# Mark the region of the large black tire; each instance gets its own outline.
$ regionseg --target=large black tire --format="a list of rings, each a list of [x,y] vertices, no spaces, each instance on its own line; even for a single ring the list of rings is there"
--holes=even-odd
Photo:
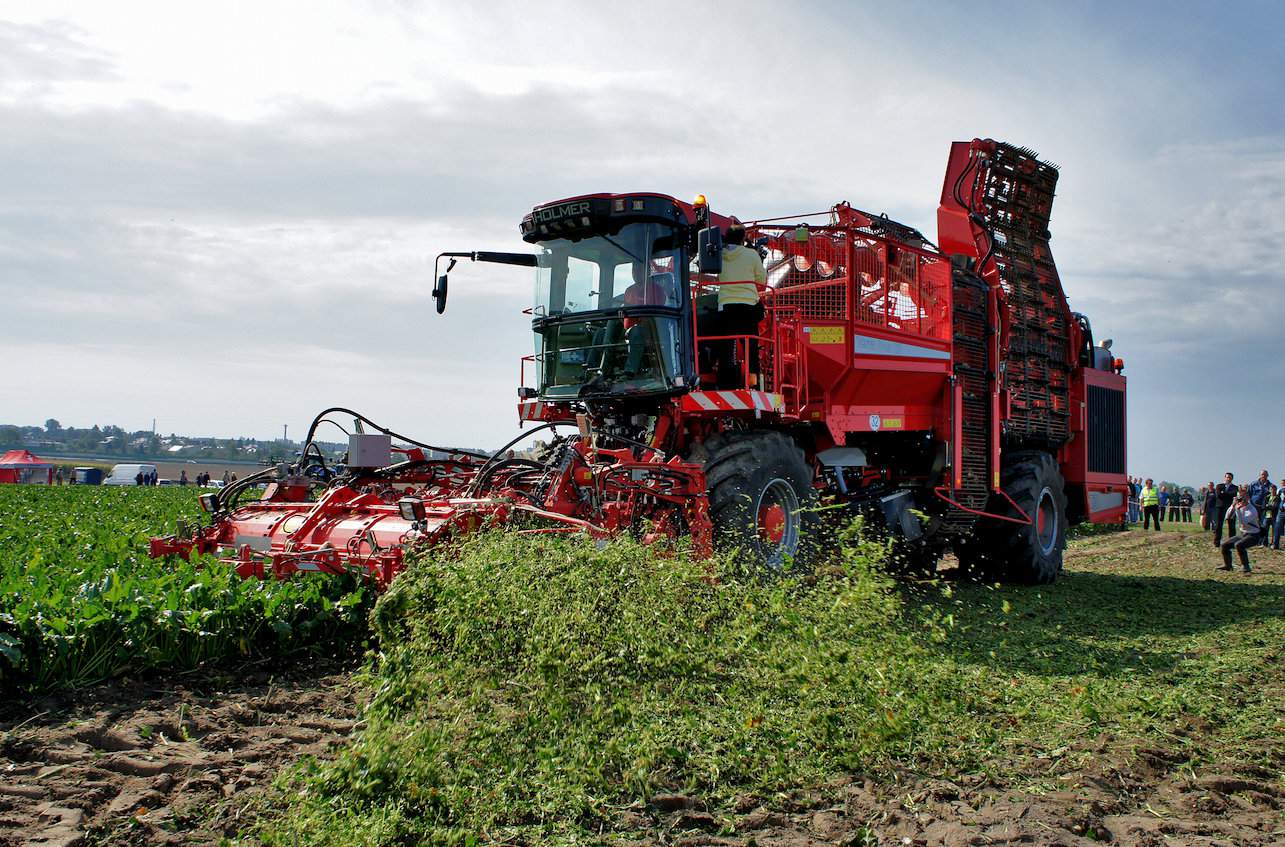
[[[956,546],[956,552],[965,573],[981,579],[1028,584],[1048,584],[1054,582],[1062,570],[1067,526],[1067,500],[1062,476],[1052,455],[1041,451],[1025,451],[1006,456],[1001,481],[1003,490],[1033,520],[1029,525],[981,517],[974,530],[973,537]],[[1005,498],[993,497],[989,509],[995,514],[1020,519],[1021,515]]]
[[[817,494],[813,485],[813,471],[800,448],[786,435],[773,431],[724,432],[705,441],[703,462],[707,480],[715,547],[724,550],[737,549],[752,558],[755,564],[774,572],[783,572],[797,565],[809,563],[818,546]]]

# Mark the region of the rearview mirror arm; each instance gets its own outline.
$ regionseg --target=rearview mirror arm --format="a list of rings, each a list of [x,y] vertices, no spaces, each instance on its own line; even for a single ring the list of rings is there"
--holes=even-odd
[[[462,257],[475,262],[484,262],[533,267],[537,267],[537,257],[533,254],[479,251],[469,252],[443,252],[436,257],[434,265],[434,276],[437,281],[431,293],[436,302],[437,311],[440,315],[445,309],[448,287],[448,275]],[[446,271],[439,274],[438,269],[443,258],[450,258]]]

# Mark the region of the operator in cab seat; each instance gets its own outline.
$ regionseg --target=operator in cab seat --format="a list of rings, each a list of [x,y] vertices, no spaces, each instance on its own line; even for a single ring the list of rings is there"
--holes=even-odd
[[[748,347],[750,384],[746,385],[736,359],[738,348],[743,351],[744,343],[737,340],[727,340],[717,345],[717,383],[719,389],[756,387],[759,364],[757,335],[765,310],[760,300],[759,287],[766,285],[767,277],[762,258],[756,250],[745,246],[746,228],[734,217],[725,235],[717,299],[717,314],[714,334],[725,336],[751,336]]]
[[[623,303],[626,307],[642,305],[667,305],[668,295],[664,287],[657,282],[656,275],[650,275],[647,262],[634,262],[632,268],[633,282],[624,292]],[[645,321],[635,318],[625,317],[622,322],[627,348],[627,355],[624,371],[625,376],[635,376],[639,372],[647,342]]]
[[[615,373],[628,379],[636,378],[642,369],[644,355],[652,342],[650,336],[655,324],[650,318],[625,317],[621,319],[610,319],[594,333],[589,368],[597,373],[585,387],[594,388]],[[673,290],[673,274],[669,272],[650,273],[648,261],[634,261],[631,267],[632,282],[619,297],[619,305],[628,307],[644,305],[673,306],[677,301],[677,295]],[[623,337],[625,344],[624,366],[620,369],[620,360],[617,351]]]

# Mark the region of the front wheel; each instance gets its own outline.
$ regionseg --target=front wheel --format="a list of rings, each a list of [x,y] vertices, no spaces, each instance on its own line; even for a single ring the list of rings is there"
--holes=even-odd
[[[770,571],[781,572],[798,562],[806,561],[816,548],[816,494],[813,484],[813,472],[801,449],[784,434],[773,431],[723,432],[705,442],[706,456],[704,461],[716,547],[724,549],[740,549]]]

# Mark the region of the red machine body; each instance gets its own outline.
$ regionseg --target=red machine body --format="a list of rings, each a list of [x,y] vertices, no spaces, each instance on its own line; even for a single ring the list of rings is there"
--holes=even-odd
[[[721,303],[718,240],[736,222],[696,205],[651,193],[585,195],[537,207],[522,223],[522,234],[541,254],[448,253],[443,256],[537,267],[537,306],[531,311],[540,349],[523,361],[519,420],[576,429],[535,454],[485,456],[409,450],[403,463],[333,476],[323,461],[264,473],[269,488],[257,502],[237,507],[234,491],[209,503],[214,523],[153,542],[153,554],[220,551],[246,575],[287,575],[303,570],[361,570],[386,583],[401,569],[405,550],[496,521],[521,523],[520,532],[582,531],[601,538],[626,531],[650,540],[691,535],[698,551],[739,545],[775,567],[811,552],[809,506],[823,500],[849,504],[891,534],[904,560],[921,568],[952,547],[966,567],[994,576],[1041,583],[1057,576],[1067,526],[1083,520],[1121,523],[1126,505],[1124,365],[1094,341],[1088,319],[1070,311],[1049,246],[1049,216],[1058,172],[1028,150],[977,138],[951,148],[938,216],[939,248],[910,227],[839,202],[825,213],[746,222],[746,243],[762,255],[767,281],[756,283],[763,312],[755,330],[728,330]],[[446,275],[434,294],[445,308]]]

